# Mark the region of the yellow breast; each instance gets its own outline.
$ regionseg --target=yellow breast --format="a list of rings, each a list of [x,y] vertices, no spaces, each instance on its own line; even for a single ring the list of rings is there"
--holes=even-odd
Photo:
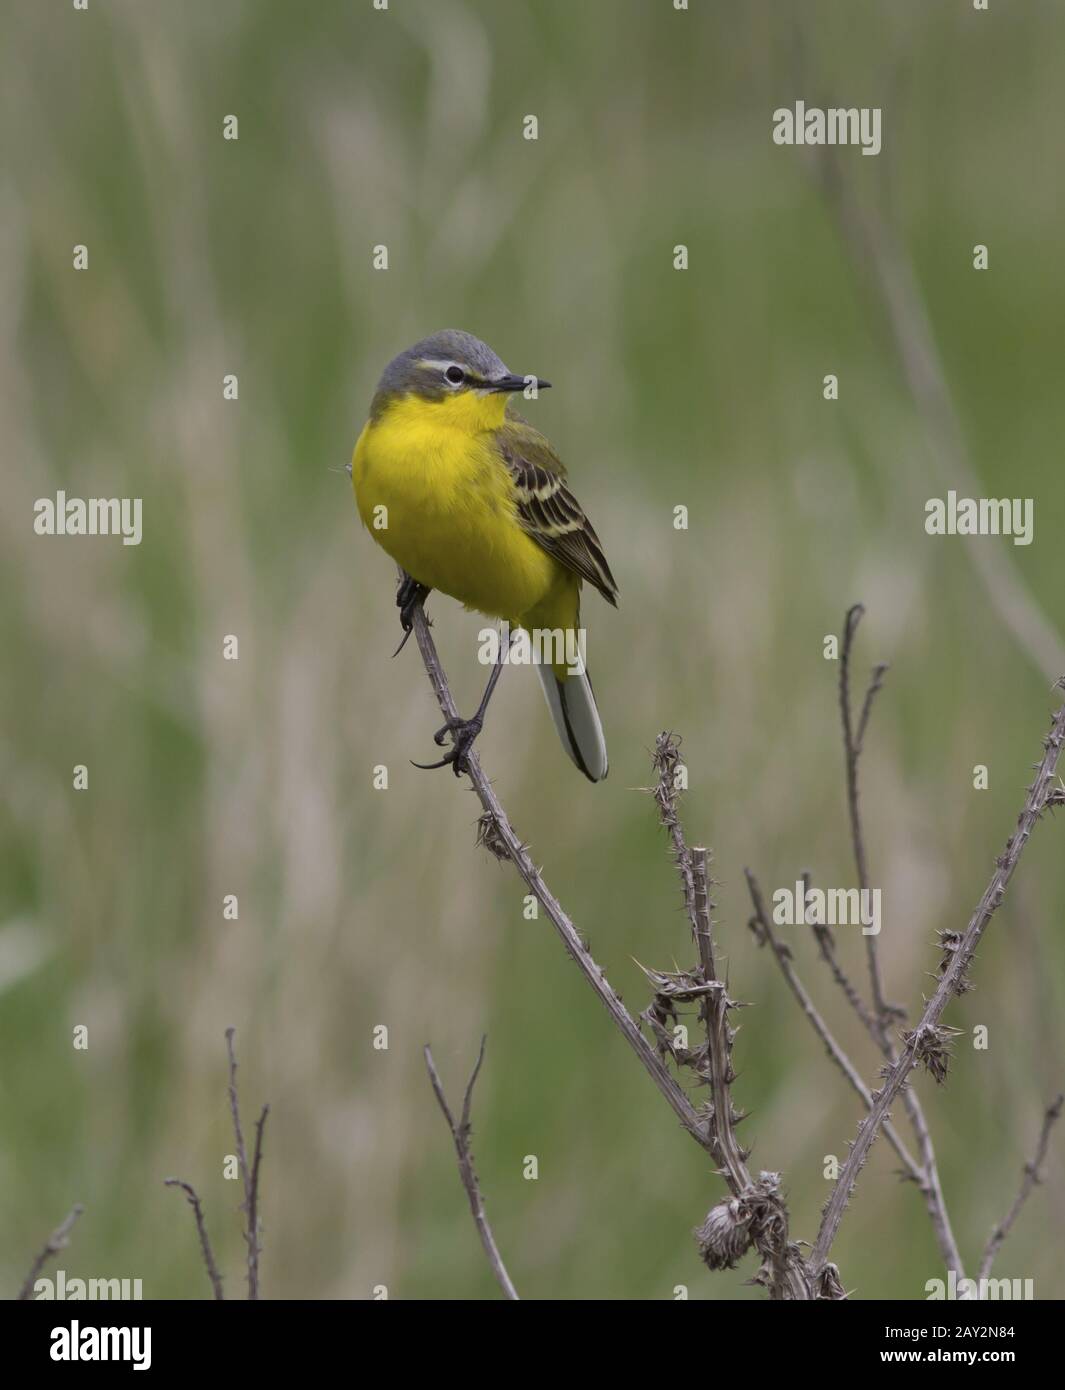
[[[389,404],[377,420],[367,423],[355,447],[352,472],[356,502],[363,521],[382,548],[419,582],[453,596],[467,607],[517,623],[569,577],[562,567],[522,530],[517,519],[513,480],[493,445],[495,427],[502,422],[504,399],[463,393],[436,403],[409,395]]]

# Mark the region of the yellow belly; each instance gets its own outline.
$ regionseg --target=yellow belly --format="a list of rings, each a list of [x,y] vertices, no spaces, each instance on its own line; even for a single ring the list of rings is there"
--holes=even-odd
[[[456,598],[469,608],[519,624],[534,609],[576,606],[577,580],[522,530],[517,520],[512,479],[492,447],[491,434],[479,435],[438,422],[419,405],[400,401],[364,428],[354,450],[352,476],[359,515],[379,545],[418,582]]]

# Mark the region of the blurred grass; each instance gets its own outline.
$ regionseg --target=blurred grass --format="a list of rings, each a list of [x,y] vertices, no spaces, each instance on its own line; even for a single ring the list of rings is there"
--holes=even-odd
[[[646,998],[633,958],[665,965],[688,952],[674,879],[646,797],[649,746],[660,727],[680,729],[693,779],[686,824],[714,847],[733,992],[750,1001],[737,1051],[755,1165],[784,1169],[798,1235],[815,1233],[825,1152],[842,1155],[859,1113],[745,928],[744,863],[775,888],[808,866],[821,883],[850,884],[834,681],[820,648],[855,598],[867,604],[860,663],[892,662],[863,763],[867,832],[888,918],[881,944],[890,997],[918,1004],[936,928],[963,926],[1017,811],[1050,705],[1046,686],[996,620],[960,545],[924,537],[925,439],[877,314],[798,158],[769,141],[771,109],[796,99],[796,24],[818,85],[841,103],[885,107],[884,154],[846,163],[864,198],[885,184],[923,289],[985,495],[1035,497],[1036,542],[1010,559],[1060,628],[1062,512],[1058,134],[1064,31],[1049,2],[979,16],[964,6],[769,2],[676,13],[665,0],[393,1],[387,14],[366,5],[95,0],[85,15],[63,5],[3,5],[0,341],[4,444],[0,954],[0,1209],[6,1289],[74,1199],[88,1208],[63,1263],[72,1274],[141,1277],[148,1297],[206,1295],[188,1211],[161,1179],[175,1172],[197,1184],[234,1292],[242,1269],[235,1189],[220,1177],[228,1136],[222,1030],[236,1023],[245,1107],[268,1097],[264,1289],[275,1296],[492,1296],[420,1054],[428,1039],[452,1093],[490,1034],[475,1112],[477,1162],[499,1244],[524,1295],[566,1298],[750,1297],[740,1275],[707,1276],[688,1234],[720,1189],[589,997],[544,923],[524,922],[519,882],[472,847],[475,803],[452,779],[411,770],[438,721],[414,651],[395,661],[391,568],[358,527],[343,468],[383,362],[428,330],[461,325],[557,386],[534,407],[607,544],[623,595],[617,614],[589,600],[590,656],[612,751],[610,781],[591,788],[563,760],[532,680],[507,676],[481,749],[516,825],[632,1009]],[[961,1040],[949,1088],[926,1097],[957,1234],[971,1259],[1011,1198],[1049,1095],[1062,1084],[1062,849],[1051,823],[1034,840],[952,1023],[991,1030],[986,1053]],[[836,1246],[846,1285],[866,1295],[918,1297],[939,1266],[925,1215],[878,1145]],[[144,497],[145,543],[37,539],[31,503],[56,492]],[[1034,1278],[1039,1297],[1060,1297],[1065,1187],[1057,1158],[995,1272]],[[430,608],[461,706],[475,694],[474,619],[438,597]],[[799,961],[868,1077],[876,1066],[802,944]],[[992,248],[988,274],[969,269],[976,241]],[[976,762],[990,765],[991,791],[970,791]],[[240,375],[240,402],[221,400],[224,373]],[[240,662],[221,661],[224,634],[240,635]],[[239,894],[240,922],[222,921],[223,894]],[[73,764],[89,765],[89,792],[71,791]],[[820,398],[828,371],[840,374],[840,402]],[[89,272],[71,271],[73,244],[89,246]],[[526,112],[540,116],[539,142],[520,139]],[[690,246],[690,271],[672,271],[675,243]],[[390,791],[372,791],[371,768],[389,766]],[[76,1023],[90,1027],[88,1052],[70,1047]],[[226,114],[239,115],[240,141],[221,138]],[[388,273],[370,267],[377,242],[390,250]]]

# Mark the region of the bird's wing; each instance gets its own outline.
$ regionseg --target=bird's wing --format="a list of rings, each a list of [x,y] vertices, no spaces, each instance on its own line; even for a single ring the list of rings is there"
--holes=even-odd
[[[543,435],[517,414],[509,414],[496,436],[497,448],[514,481],[519,521],[524,530],[546,551],[599,590],[606,600],[616,607],[617,587],[596,532],[567,485],[565,468]]]

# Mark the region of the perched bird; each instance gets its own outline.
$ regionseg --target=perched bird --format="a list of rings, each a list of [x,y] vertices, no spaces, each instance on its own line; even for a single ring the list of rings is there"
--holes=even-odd
[[[352,459],[353,486],[359,514],[376,542],[398,563],[405,575],[397,597],[404,631],[409,634],[415,608],[435,588],[467,606],[530,632],[579,631],[581,582],[586,579],[615,607],[617,589],[597,535],[567,485],[565,469],[545,437],[517,413],[512,402],[519,391],[531,397],[551,383],[512,373],[486,344],[468,333],[448,329],[422,340],[393,359],[383,373]],[[609,765],[597,706],[583,663],[558,662],[536,667],[562,744],[578,768],[593,782],[605,777]],[[451,764],[456,775],[467,769],[467,754],[480,729],[506,653],[503,647],[473,719],[451,721],[434,736],[441,747],[449,734],[452,748],[433,768]]]

